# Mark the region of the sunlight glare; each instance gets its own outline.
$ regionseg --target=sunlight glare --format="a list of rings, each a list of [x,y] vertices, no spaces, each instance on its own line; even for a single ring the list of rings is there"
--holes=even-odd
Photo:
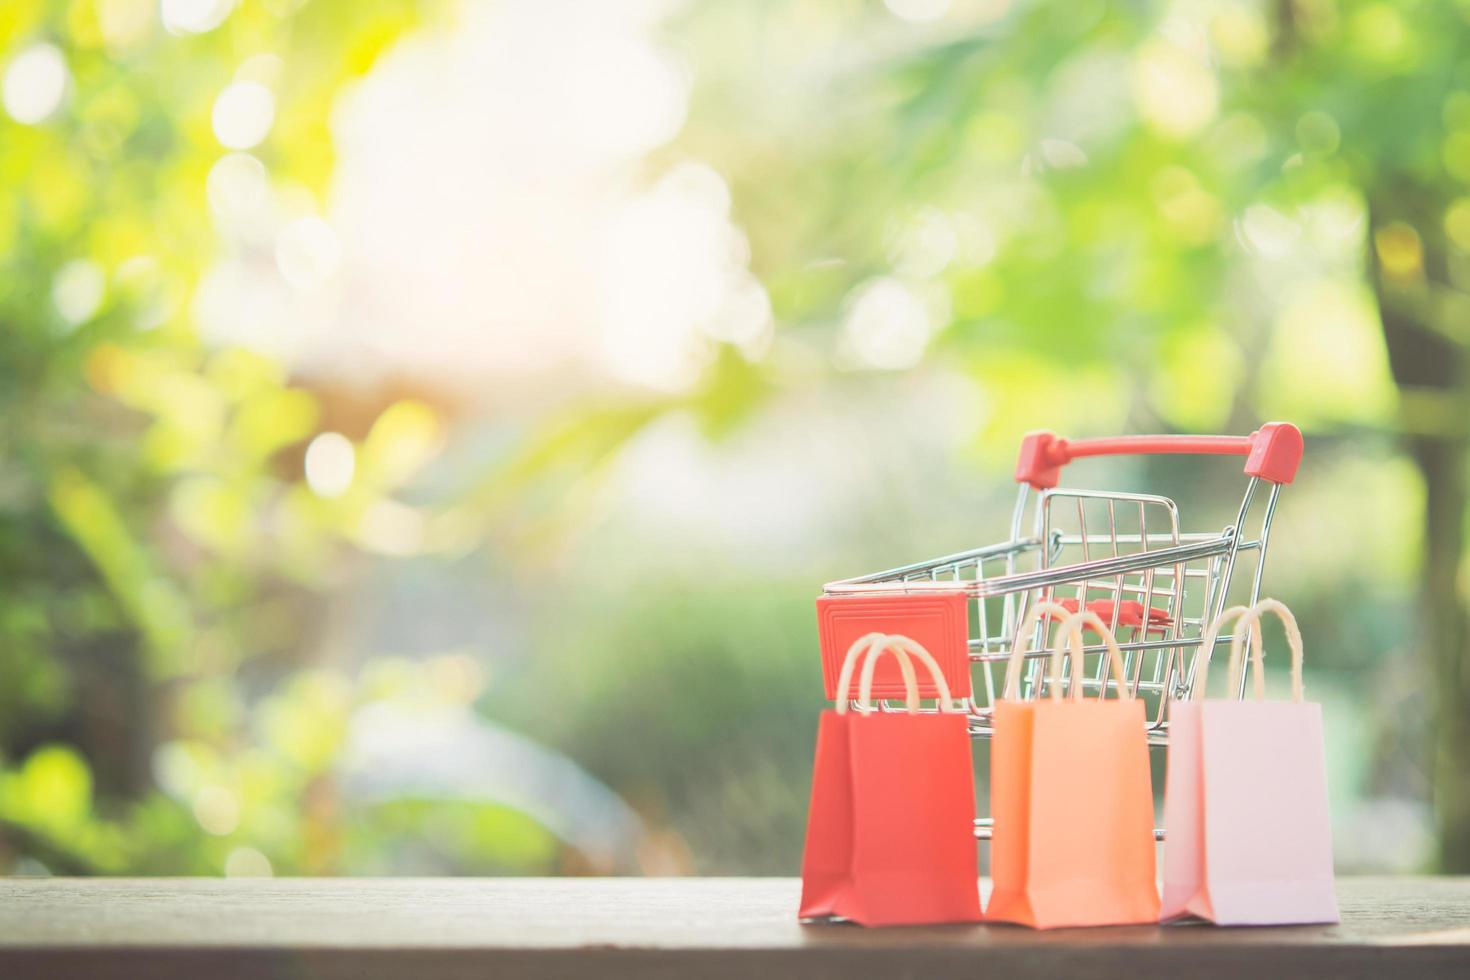
[[[312,491],[323,498],[336,498],[342,496],[351,486],[355,469],[355,451],[351,442],[342,434],[335,432],[323,432],[312,440],[306,451],[304,465],[306,482]]]
[[[1214,119],[1218,106],[1218,86],[1214,73],[1207,64],[1179,45],[1162,39],[1155,39],[1144,44],[1137,56],[1134,73],[1134,96],[1140,112],[1146,121],[1162,134],[1176,138],[1183,138],[1198,132]]]
[[[52,287],[52,299],[59,313],[70,325],[78,325],[92,317],[101,305],[105,288],[105,274],[98,264],[88,259],[75,259],[62,266],[55,276]]]
[[[280,233],[276,246],[276,262],[283,278],[292,285],[302,289],[318,285],[335,273],[341,261],[341,247],[337,234],[329,223],[317,215],[308,215],[290,222]]]
[[[901,370],[913,367],[920,361],[929,342],[932,326],[926,305],[908,286],[896,278],[884,277],[869,281],[855,288],[844,323],[844,334],[853,351],[864,364],[880,369]]]
[[[215,136],[224,147],[237,150],[248,150],[263,141],[268,134],[274,121],[275,109],[274,95],[264,85],[253,81],[238,81],[227,86],[216,99],[212,111],[212,123]]]
[[[237,0],[160,0],[160,14],[164,27],[171,34],[196,34],[208,32],[219,26],[235,8]]]
[[[5,72],[3,83],[3,102],[6,112],[17,122],[28,125],[38,124],[53,114],[61,104],[69,84],[69,74],[65,60],[60,50],[52,44],[40,43],[27,48],[14,58]]]
[[[263,163],[256,157],[244,152],[232,152],[221,157],[211,168],[206,179],[206,190],[211,208],[216,215],[231,222],[241,222],[265,208],[270,199],[270,185],[268,173]]]
[[[224,868],[225,876],[230,878],[251,877],[255,878],[272,877],[274,872],[271,862],[264,854],[255,848],[242,846],[232,849],[226,857]]]
[[[736,343],[749,356],[763,345],[770,328],[769,299],[744,268],[750,250],[744,236],[729,220],[730,192],[723,178],[705,164],[687,163],[675,167],[647,193],[631,200],[608,230],[604,251],[601,349],[608,368],[620,379],[664,390],[680,390],[692,383],[712,353],[706,336]]]

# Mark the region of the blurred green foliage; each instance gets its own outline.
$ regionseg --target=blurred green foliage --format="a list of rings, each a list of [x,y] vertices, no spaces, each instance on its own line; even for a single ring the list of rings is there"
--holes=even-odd
[[[165,32],[152,0],[8,0],[0,6],[0,70],[49,45],[68,73],[61,108],[32,123],[0,114],[0,762],[0,868],[109,873],[275,873],[604,870],[514,802],[404,798],[369,804],[347,800],[339,770],[359,710],[390,698],[477,710],[573,759],[630,804],[645,828],[625,869],[790,872],[799,846],[818,686],[809,599],[821,579],[958,548],[1004,532],[1000,491],[1018,434],[1039,424],[1080,434],[1132,430],[1247,431],[1263,417],[1289,417],[1310,429],[1314,468],[1284,505],[1277,553],[1299,556],[1283,572],[1344,691],[1334,725],[1360,740],[1369,759],[1340,778],[1362,796],[1427,794],[1425,713],[1438,711],[1442,744],[1459,737],[1445,720],[1470,701],[1470,672],[1415,655],[1417,646],[1463,660],[1464,587],[1438,593],[1422,638],[1411,605],[1414,586],[1456,580],[1463,558],[1463,514],[1470,299],[1470,7],[1454,2],[958,3],[943,22],[905,24],[876,2],[687,3],[660,30],[695,69],[691,107],[681,136],[646,161],[648,175],[686,157],[710,161],[729,182],[733,211],[781,329],[765,360],[722,344],[691,389],[676,395],[606,394],[537,419],[427,512],[424,535],[452,560],[479,548],[508,565],[586,561],[550,595],[519,596],[520,656],[497,656],[487,685],[459,651],[345,664],[318,644],[329,595],[371,560],[373,530],[447,442],[445,409],[394,393],[359,420],[351,485],[335,497],[306,486],[302,456],[336,405],[265,355],[203,343],[190,306],[219,241],[209,217],[208,174],[224,152],[210,118],[219,92],[244,73],[274,93],[274,125],[255,153],[276,183],[321,210],[333,175],[332,103],[397,41],[446,16],[440,4],[396,0],[240,0],[209,30]],[[782,557],[752,574],[704,551],[650,559],[646,540],[593,538],[568,559],[559,540],[632,442],[672,418],[692,418],[702,439],[727,447],[766,406],[882,395],[917,398],[937,375],[954,374],[983,394],[963,458],[923,496],[907,486],[876,487],[820,562]],[[1442,749],[1436,780],[1445,866],[1470,862],[1470,775]],[[853,328],[855,306],[877,288],[927,311],[919,336],[868,339]],[[1212,481],[1149,471],[1167,491],[1226,499]],[[1446,470],[1429,449],[1395,456],[1399,434],[1456,448]],[[1366,499],[1383,519],[1354,539]]]
[[[220,152],[209,118],[214,96],[252,54],[275,53],[279,109],[271,141],[257,150],[280,180],[320,198],[332,171],[328,109],[341,85],[368,70],[379,52],[421,20],[420,5],[390,0],[335,4],[244,3],[213,31],[175,36],[162,30],[156,3],[13,0],[0,7],[0,47],[4,62],[47,45],[62,54],[69,74],[64,105],[41,125],[0,120],[0,331],[0,572],[7,583],[0,606],[0,856],[33,858],[58,871],[214,872],[226,866],[227,831],[244,818],[278,870],[332,868],[331,823],[310,804],[312,787],[333,761],[352,691],[333,675],[298,672],[313,590],[325,588],[365,509],[414,474],[440,423],[425,405],[404,401],[385,410],[361,445],[358,480],[348,496],[324,501],[300,483],[299,445],[318,429],[318,398],[293,384],[276,362],[242,350],[208,350],[195,335],[188,301],[216,245],[203,179]],[[71,316],[60,290],[67,277],[107,281],[91,308]],[[251,663],[276,690],[266,698],[246,698]],[[170,794],[148,787],[178,779]]]

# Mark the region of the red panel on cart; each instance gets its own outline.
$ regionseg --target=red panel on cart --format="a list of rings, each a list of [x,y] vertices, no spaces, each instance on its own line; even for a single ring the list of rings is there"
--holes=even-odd
[[[838,700],[836,686],[842,661],[852,643],[865,634],[875,632],[905,635],[918,642],[935,657],[955,699],[971,696],[968,650],[967,596],[961,592],[900,595],[825,596],[817,599],[819,638],[827,700]],[[902,676],[895,657],[884,657],[875,668],[872,696],[902,700],[905,694]],[[934,698],[939,693],[924,666],[915,664],[921,698]],[[855,697],[859,672],[855,672],[851,697]]]

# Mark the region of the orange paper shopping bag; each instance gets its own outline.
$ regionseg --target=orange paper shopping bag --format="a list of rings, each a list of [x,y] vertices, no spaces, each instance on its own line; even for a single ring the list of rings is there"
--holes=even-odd
[[[1303,701],[1301,636],[1293,616],[1281,602],[1266,598],[1249,609],[1239,606],[1223,612],[1202,638],[1192,700],[1171,704],[1165,802],[1164,919],[1194,915],[1222,925],[1250,925],[1337,922],[1320,704]],[[1242,690],[1243,642],[1251,637],[1254,700],[1205,699],[1210,653],[1223,622],[1239,616],[1231,646],[1228,694]],[[1265,701],[1260,617],[1267,611],[1282,618],[1291,654],[1291,701]]]
[[[836,917],[870,926],[979,921],[981,916],[975,839],[973,774],[966,716],[954,710],[944,675],[926,649],[906,637],[873,633],[858,639],[846,653],[839,678],[837,708],[820,717],[802,874],[801,918]],[[897,657],[905,687],[908,713],[870,711],[874,666],[888,651]],[[911,655],[927,668],[939,693],[937,713],[918,713],[918,690]],[[858,660],[864,660],[856,712],[846,710],[853,673]]]
[[[1073,614],[1057,603],[1037,603],[1017,631],[1003,698],[996,704],[991,754],[994,888],[986,918],[1044,928],[1153,922],[1160,905],[1155,880],[1153,815],[1144,708],[1127,686],[1120,649],[1101,618],[1089,609]],[[1015,700],[1023,646],[1042,614],[1063,618],[1049,664],[1049,697],[1032,702]],[[1082,699],[1083,626],[1102,635],[1119,698],[1107,701],[1105,683],[1096,700]],[[1072,664],[1069,697],[1063,700],[1061,665],[1068,650]]]

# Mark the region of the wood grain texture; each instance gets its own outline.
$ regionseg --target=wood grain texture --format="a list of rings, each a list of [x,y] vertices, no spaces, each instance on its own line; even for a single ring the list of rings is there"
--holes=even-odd
[[[1199,925],[1068,930],[1044,933],[1000,925],[869,930],[841,925],[799,925],[794,918],[799,884],[791,879],[266,879],[0,879],[0,979],[67,976],[175,978],[335,978],[605,977],[830,977],[963,975],[970,978],[1195,976],[1383,977],[1387,969],[1418,977],[1470,977],[1470,878],[1359,878],[1340,880],[1341,926],[1226,930]]]

